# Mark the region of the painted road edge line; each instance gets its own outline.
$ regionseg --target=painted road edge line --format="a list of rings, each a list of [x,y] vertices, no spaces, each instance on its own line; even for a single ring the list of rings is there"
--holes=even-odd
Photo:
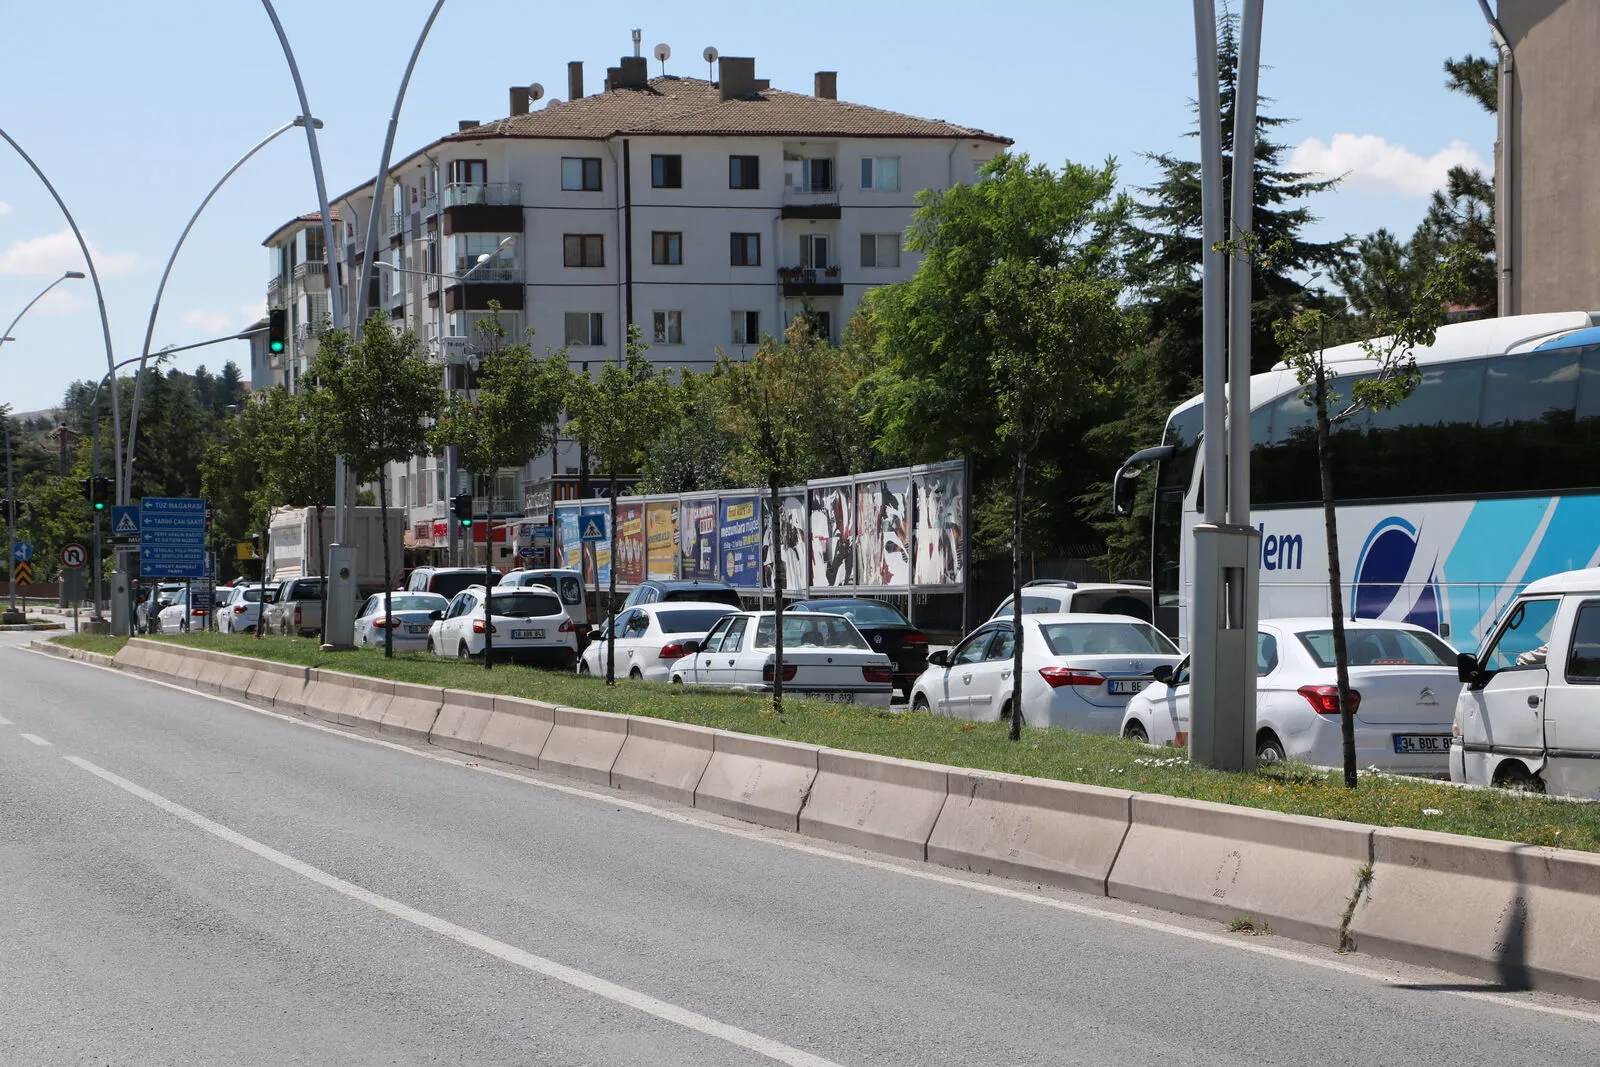
[[[715,1038],[793,1067],[839,1067],[833,1062],[523,950],[363,888],[248,837],[78,756],[65,756],[67,762],[209,834],[321,886],[428,931],[537,974],[698,1033]]]

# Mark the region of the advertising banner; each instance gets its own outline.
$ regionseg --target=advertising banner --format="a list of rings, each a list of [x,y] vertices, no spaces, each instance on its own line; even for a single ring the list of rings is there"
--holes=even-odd
[[[678,503],[674,500],[649,501],[645,506],[647,526],[647,578],[659,580],[673,580],[676,576],[677,557]]]
[[[762,569],[763,529],[760,503],[755,496],[742,497],[722,497],[718,503],[719,516],[717,536],[720,549],[720,579],[737,588],[755,589],[760,585]]]
[[[560,506],[555,509],[556,523],[555,553],[557,567],[577,570],[582,568],[583,555],[582,550],[580,520],[580,507],[574,506]]]
[[[810,588],[847,588],[856,586],[855,488],[852,483],[824,486],[809,489],[808,523],[810,560]]]
[[[635,586],[644,580],[646,555],[646,547],[644,525],[646,508],[642,502],[627,503],[619,501],[617,509],[617,529],[613,535],[615,547],[615,564],[618,568],[618,583],[622,586]]]
[[[909,588],[911,571],[909,478],[901,477],[859,482],[856,487],[856,513],[859,531],[857,552],[858,584],[863,587],[904,590]]]
[[[778,516],[765,515],[767,508],[763,506],[763,588],[774,589],[772,566],[775,552],[784,565],[785,590],[805,590],[808,582],[807,565],[809,557],[807,542],[806,491],[802,488],[780,490]],[[773,547],[775,536],[777,548]]]
[[[713,497],[685,497],[680,501],[679,544],[679,577],[686,579],[713,580],[717,578],[717,527],[718,523],[717,498]]]
[[[608,587],[610,580],[611,556],[611,543],[609,539],[603,541],[591,542],[587,545],[590,555],[590,567],[585,573],[585,580],[591,583],[597,580],[602,587]],[[597,505],[584,505],[581,509],[579,518],[580,534],[584,520],[592,516],[598,516],[602,524],[609,522],[610,504],[599,504]]]
[[[911,477],[913,502],[915,558],[913,566],[913,582],[917,587],[960,586],[964,581],[967,531],[965,527],[965,492],[963,472],[958,464],[943,467],[914,470]]]

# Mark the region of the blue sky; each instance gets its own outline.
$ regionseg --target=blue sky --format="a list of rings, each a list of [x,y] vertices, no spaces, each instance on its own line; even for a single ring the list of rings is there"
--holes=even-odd
[[[565,62],[583,59],[590,92],[631,45],[630,28],[643,27],[645,54],[659,41],[673,46],[668,72],[704,77],[703,47],[757,58],[757,74],[781,88],[809,92],[815,69],[837,69],[840,98],[1001,132],[1039,161],[1118,159],[1130,186],[1152,177],[1141,152],[1195,151],[1186,138],[1194,88],[1191,8],[1184,0],[1063,0],[959,4],[944,0],[809,0],[804,5],[691,3],[532,4],[524,0],[448,0],[418,64],[400,124],[397,156],[455,128],[457,120],[504,117],[509,85],[540,81],[555,98],[565,96]],[[52,4],[9,4],[0,22],[7,49],[0,71],[0,124],[51,177],[84,230],[101,269],[117,358],[137,354],[162,266],[191,211],[237,156],[298,111],[288,72],[259,0],[61,0]],[[1408,235],[1450,162],[1492,160],[1494,124],[1476,105],[1443,89],[1442,60],[1488,49],[1488,32],[1473,0],[1266,0],[1263,86],[1271,113],[1298,120],[1279,133],[1305,165],[1350,175],[1343,188],[1317,198],[1317,237],[1365,233],[1382,225]],[[276,0],[324,128],[321,146],[331,194],[355,186],[375,172],[395,88],[431,0]],[[285,220],[316,206],[303,133],[291,131],[250,162],[220,193],[185,244],[164,297],[153,345],[183,344],[237,330],[260,314],[269,268],[261,240]],[[55,405],[70,381],[104,373],[104,349],[89,283],[67,281],[31,312],[0,351],[0,401],[21,412]],[[79,257],[54,204],[21,160],[0,141],[0,326]],[[186,353],[184,368],[246,359],[243,343]]]

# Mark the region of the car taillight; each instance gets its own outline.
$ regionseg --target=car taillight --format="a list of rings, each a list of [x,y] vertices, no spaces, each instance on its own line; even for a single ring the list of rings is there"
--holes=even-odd
[[[892,682],[892,672],[889,667],[878,665],[869,665],[861,667],[865,682],[876,684],[888,684]]]
[[[205,616],[207,613],[206,609],[200,608],[193,609],[192,614],[196,616]]]
[[[472,632],[475,634],[482,634],[486,632],[485,622],[481,619],[476,619],[473,621]],[[491,625],[487,627],[487,631],[492,634],[498,634],[498,629]]]
[[[385,618],[383,619],[373,619],[372,626],[377,629],[389,629],[387,628],[398,626],[398,620],[391,618]]]
[[[662,647],[659,654],[659,658],[665,660],[674,660],[682,657],[686,654],[681,644],[677,643],[671,643]]]
[[[1340,714],[1338,688],[1334,685],[1307,685],[1299,688],[1298,693],[1307,700],[1318,714],[1336,716]],[[1352,688],[1350,694],[1352,716],[1358,712],[1360,701],[1360,693]]]
[[[564,618],[558,627],[558,632],[565,633],[570,633],[575,631],[576,627],[570,618]]]
[[[238,604],[233,607],[233,613],[237,615],[245,613],[247,609],[244,604]]]
[[[913,631],[903,635],[902,642],[902,646],[927,646],[928,640],[924,633],[917,631]]]
[[[1093,671],[1077,670],[1069,667],[1049,666],[1040,669],[1039,673],[1052,689],[1068,686],[1080,686],[1097,687],[1105,683],[1105,677],[1101,674]]]
[[[302,619],[302,612],[300,607],[296,606],[293,613],[293,622],[297,625],[301,623]]]
[[[763,667],[763,680],[767,682],[774,682],[775,670],[775,664],[769,663]],[[792,681],[796,673],[796,666],[793,664],[785,664],[783,672],[783,681],[787,682]]]

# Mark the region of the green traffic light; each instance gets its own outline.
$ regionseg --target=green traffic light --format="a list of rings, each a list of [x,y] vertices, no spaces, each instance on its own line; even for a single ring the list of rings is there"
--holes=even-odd
[[[275,354],[283,352],[285,347],[284,342],[278,340],[274,340],[269,345],[270,351]]]
[[[95,511],[103,511],[106,505],[102,502],[97,500],[92,504]]]

